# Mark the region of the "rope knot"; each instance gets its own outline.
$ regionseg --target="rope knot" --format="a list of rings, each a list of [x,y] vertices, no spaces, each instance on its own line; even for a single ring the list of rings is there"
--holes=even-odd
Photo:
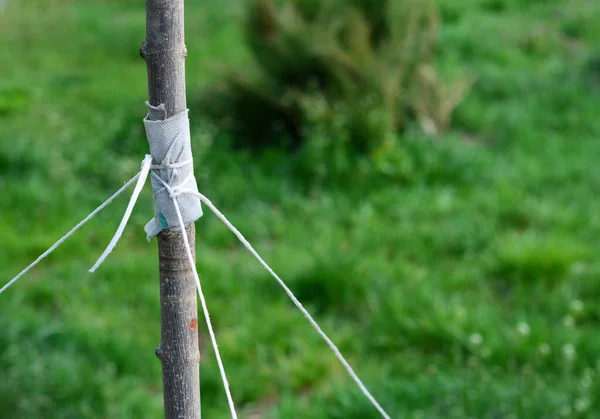
[[[193,161],[191,159],[186,161],[177,163],[165,163],[151,166],[152,174],[151,173],[152,178],[159,182],[164,189],[168,194],[169,198],[172,200],[181,195],[188,193],[194,193],[193,189],[184,187],[194,178],[193,172],[190,172],[180,183],[176,184],[168,183],[170,182],[164,180],[159,171],[162,170],[170,171],[166,177],[170,180],[179,177],[171,172],[174,171],[178,171],[182,168],[192,165]]]

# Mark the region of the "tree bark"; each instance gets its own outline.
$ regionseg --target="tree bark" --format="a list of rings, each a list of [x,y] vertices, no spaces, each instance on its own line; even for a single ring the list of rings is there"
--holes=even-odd
[[[155,351],[162,364],[165,419],[200,419],[199,360],[197,309],[197,303],[194,277],[187,257],[181,232],[163,230],[158,236],[161,319],[161,341]],[[186,110],[185,71],[185,57],[187,53],[184,41],[184,11],[183,0],[146,0],[146,39],[140,47],[140,54],[147,61],[149,103],[154,106],[165,104],[168,118]],[[193,253],[195,248],[195,233],[194,222],[185,228]],[[149,119],[158,117],[150,112]]]

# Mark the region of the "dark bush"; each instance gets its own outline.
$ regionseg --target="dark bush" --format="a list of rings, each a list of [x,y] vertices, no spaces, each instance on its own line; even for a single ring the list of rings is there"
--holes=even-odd
[[[392,149],[398,134],[414,123],[429,133],[439,133],[449,128],[451,112],[461,100],[468,86],[467,82],[461,81],[448,88],[440,81],[434,69],[434,49],[438,27],[438,14],[433,0],[291,0],[280,2],[269,0],[251,0],[245,18],[245,32],[253,64],[247,68],[230,70],[221,83],[203,91],[200,97],[201,105],[221,129],[231,133],[238,142],[257,149],[268,147],[302,149],[316,163],[338,166],[336,170],[344,171],[355,164],[347,155],[350,150],[368,159],[375,153]]]

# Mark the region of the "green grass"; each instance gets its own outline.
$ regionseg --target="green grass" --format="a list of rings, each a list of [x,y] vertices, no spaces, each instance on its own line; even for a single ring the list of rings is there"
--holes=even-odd
[[[202,110],[194,105],[194,91],[219,76],[218,62],[243,65],[247,57],[237,23],[242,3],[187,2],[187,70],[196,170],[201,190],[230,218],[294,290],[353,364],[370,389],[394,418],[600,418],[600,261],[600,118],[600,3],[595,1],[439,0],[444,23],[438,50],[442,72],[450,77],[459,69],[479,78],[471,94],[457,110],[452,133],[432,140],[411,132],[403,138],[403,158],[390,168],[401,174],[391,179],[358,174],[345,182],[311,184],[292,174],[283,155],[256,157],[229,150],[225,140],[202,124]],[[144,36],[144,4],[138,1],[8,1],[0,13],[0,278],[6,282],[134,174],[147,150],[141,124],[146,96],[145,65],[136,51]],[[0,418],[162,418],[161,374],[154,350],[159,338],[156,244],[146,242],[142,227],[151,216],[151,193],[145,190],[121,243],[95,275],[86,273],[112,236],[128,199],[119,199],[0,298]],[[235,401],[243,417],[278,418],[378,418],[332,355],[278,287],[217,220],[207,213],[198,223],[198,263]],[[227,418],[227,408],[213,352],[203,332],[201,374],[203,411],[206,418]]]

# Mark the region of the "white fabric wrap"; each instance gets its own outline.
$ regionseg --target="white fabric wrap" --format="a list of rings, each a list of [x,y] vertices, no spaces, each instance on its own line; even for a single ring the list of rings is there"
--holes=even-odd
[[[166,119],[166,110],[163,104],[155,107],[147,103],[149,110],[148,116],[144,120],[145,129],[151,155],[153,159],[153,165],[171,165],[177,163],[189,162],[189,164],[174,168],[153,168],[151,178],[154,202],[154,217],[144,226],[148,241],[164,229],[179,229],[179,222],[173,201],[168,190],[159,180],[153,177],[157,175],[172,188],[183,188],[198,192],[196,180],[193,174],[193,169],[188,110]],[[198,197],[184,193],[176,197],[185,225],[198,220],[202,215],[201,203]],[[149,120],[149,115],[160,118],[160,120]],[[186,183],[181,183],[187,179]]]

